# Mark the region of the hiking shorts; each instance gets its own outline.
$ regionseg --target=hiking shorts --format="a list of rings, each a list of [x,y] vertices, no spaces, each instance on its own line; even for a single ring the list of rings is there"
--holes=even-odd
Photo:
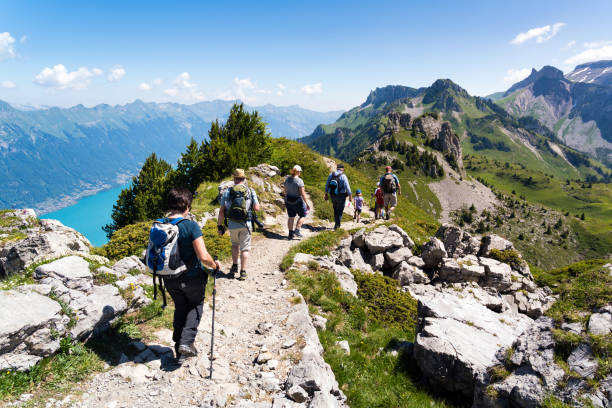
[[[250,250],[251,242],[251,233],[248,227],[243,227],[239,228],[229,229],[232,246],[239,246],[241,252],[248,251]]]
[[[296,215],[300,217],[305,217],[307,214],[307,210],[306,205],[301,197],[294,202],[295,203],[290,203],[285,200],[285,205],[287,210],[288,218],[294,218]]]
[[[384,196],[384,206],[387,207],[396,207],[397,205],[397,194],[395,193],[385,193]]]

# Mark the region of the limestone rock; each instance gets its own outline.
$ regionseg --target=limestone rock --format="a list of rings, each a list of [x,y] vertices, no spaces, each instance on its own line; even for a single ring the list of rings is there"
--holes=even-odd
[[[584,378],[592,379],[597,371],[598,364],[589,345],[584,343],[576,348],[570,355],[567,360],[570,370],[574,371]]]
[[[318,257],[307,254],[297,253],[294,258],[294,264],[302,264],[306,265],[312,262],[316,263],[320,268],[325,269],[335,274],[343,290],[344,290],[356,296],[357,292],[357,285],[351,272],[346,266],[334,263],[329,257]]]
[[[136,271],[140,273],[144,273],[146,271],[146,267],[140,260],[137,256],[129,256],[131,257],[124,258],[118,261],[112,268],[115,271],[121,274],[128,274],[132,271]]]
[[[463,236],[463,230],[453,224],[449,224],[445,223],[437,231],[435,236],[442,241],[449,257],[455,256],[455,252],[461,247]]]
[[[414,284],[425,284],[430,282],[429,277],[420,269],[403,261],[394,269],[392,278],[398,280],[401,286],[406,286]]]
[[[385,256],[381,253],[376,253],[378,254],[373,254],[370,258],[369,263],[373,270],[378,271],[376,270],[381,270],[384,265],[385,261]]]
[[[532,320],[523,315],[499,314],[490,310],[470,297],[460,298],[450,293],[441,292],[435,295],[417,296],[419,321],[414,350],[414,357],[423,374],[432,385],[440,386],[451,392],[460,392],[469,397],[473,396],[476,386],[485,381],[489,369],[497,364],[496,354],[501,348],[509,346],[528,328]]]
[[[447,253],[445,249],[444,244],[438,239],[434,237],[429,241],[423,245],[422,250],[421,257],[425,263],[425,267],[430,268],[435,268],[439,266],[443,259],[447,257]]]
[[[404,241],[402,236],[398,232],[391,230],[385,226],[380,226],[365,236],[365,244],[370,252],[374,254],[380,253],[392,248],[404,246]]]
[[[411,249],[415,246],[414,242],[410,237],[402,228],[395,224],[393,224],[388,227],[391,231],[397,232],[402,237],[403,241],[403,245]]]
[[[484,285],[495,288],[503,293],[509,289],[512,285],[512,278],[511,280],[512,271],[509,265],[505,264],[493,259],[480,257],[480,263],[485,269],[485,280]]]
[[[84,236],[73,229],[65,226],[58,221],[42,219],[38,221],[40,227],[31,231],[27,231],[27,238],[17,241],[8,243],[0,247],[0,277],[6,276],[23,270],[33,263],[44,260],[56,258],[69,254],[81,254],[85,255],[89,254],[90,243]]]
[[[0,291],[0,354],[8,353],[37,355],[45,357],[50,355],[59,349],[59,337],[64,335],[68,321],[67,317],[62,314],[62,310],[59,304],[47,297],[34,292],[23,293],[16,291]],[[16,357],[11,360],[15,361]]]
[[[336,344],[341,349],[348,354],[350,354],[350,347],[348,341],[344,340],[340,341],[337,341]]]
[[[0,373],[7,370],[20,372],[24,372],[28,371],[44,357],[34,355],[24,354],[18,354],[9,353],[0,355]]]
[[[400,248],[394,248],[384,253],[384,255],[387,265],[392,268],[404,261],[408,261],[413,255],[411,251],[408,247],[402,247]]]
[[[128,306],[116,287],[112,285],[105,285],[103,286],[94,286],[90,293],[74,292],[69,294],[73,296],[68,302],[70,307],[76,312],[77,322],[75,326],[70,330],[74,339],[85,340],[91,335],[106,330],[115,317],[123,313],[127,310]]]
[[[93,285],[93,276],[89,268],[89,263],[82,258],[77,256],[69,256],[37,267],[34,272],[34,278],[40,280],[46,278],[58,279],[65,287],[72,289],[85,290],[90,289]]]
[[[514,249],[513,243],[500,236],[495,234],[491,234],[483,237],[482,240],[479,253],[479,256],[488,256],[493,248],[501,251]]]
[[[588,328],[589,333],[596,335],[606,335],[612,332],[612,313],[594,313],[589,317]]]
[[[362,228],[354,234],[352,240],[352,244],[354,247],[361,248],[365,248],[366,244],[365,240],[366,234],[366,232],[364,228]]]

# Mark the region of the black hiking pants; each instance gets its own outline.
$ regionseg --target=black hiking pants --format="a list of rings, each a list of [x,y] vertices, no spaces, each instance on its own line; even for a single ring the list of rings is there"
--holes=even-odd
[[[335,227],[340,227],[347,196],[346,194],[341,194],[337,195],[331,194],[331,199],[334,212]]]
[[[165,286],[175,305],[173,328],[173,338],[176,352],[180,344],[192,345],[196,337],[198,328],[202,315],[206,284],[207,284],[207,275],[203,272],[201,276],[185,278],[169,279],[164,280]]]

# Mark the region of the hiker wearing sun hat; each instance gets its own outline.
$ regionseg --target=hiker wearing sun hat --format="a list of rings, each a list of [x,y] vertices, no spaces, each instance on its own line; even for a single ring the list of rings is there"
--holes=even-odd
[[[283,185],[284,188],[285,204],[288,216],[288,239],[290,240],[295,237],[300,238],[304,237],[301,233],[300,229],[310,208],[307,202],[303,180],[300,177],[302,170],[301,166],[296,164],[291,170],[291,175],[287,176]],[[295,226],[295,230],[293,229],[296,215],[298,218],[297,222]]]
[[[257,196],[255,191],[246,186],[246,176],[243,169],[236,169],[233,173],[234,185],[223,192],[220,201],[221,204],[218,219],[218,231],[221,236],[226,231],[223,225],[226,218],[232,245],[232,266],[229,273],[233,278],[238,269],[238,257],[240,257],[240,273],[239,280],[245,280],[247,276],[246,270],[251,242],[251,233],[252,229],[251,220],[253,211],[258,211],[260,207]]]

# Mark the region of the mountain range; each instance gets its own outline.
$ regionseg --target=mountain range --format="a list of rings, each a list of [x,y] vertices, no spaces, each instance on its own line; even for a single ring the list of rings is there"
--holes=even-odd
[[[512,86],[504,92],[492,95],[496,103],[512,114],[518,117],[532,117],[540,121],[561,141],[571,147],[586,153],[610,166],[612,162],[612,61],[608,60],[579,65],[565,76],[561,70],[548,65],[538,71],[534,69],[528,77]]]
[[[187,105],[175,103],[148,103],[138,100],[130,104],[113,106],[102,104],[89,108],[79,105],[70,108],[20,109],[0,100],[0,175],[4,185],[0,193],[0,208],[35,207],[40,213],[63,207],[78,198],[112,186],[125,183],[139,168],[146,157],[153,152],[172,163],[176,160],[191,138],[202,140],[206,138],[211,123],[218,118],[223,121],[235,101],[213,101]],[[295,138],[309,134],[320,123],[328,123],[336,119],[342,111],[316,112],[296,106],[281,107],[266,105],[257,107],[246,106],[247,110],[257,109],[267,123],[273,136]]]

